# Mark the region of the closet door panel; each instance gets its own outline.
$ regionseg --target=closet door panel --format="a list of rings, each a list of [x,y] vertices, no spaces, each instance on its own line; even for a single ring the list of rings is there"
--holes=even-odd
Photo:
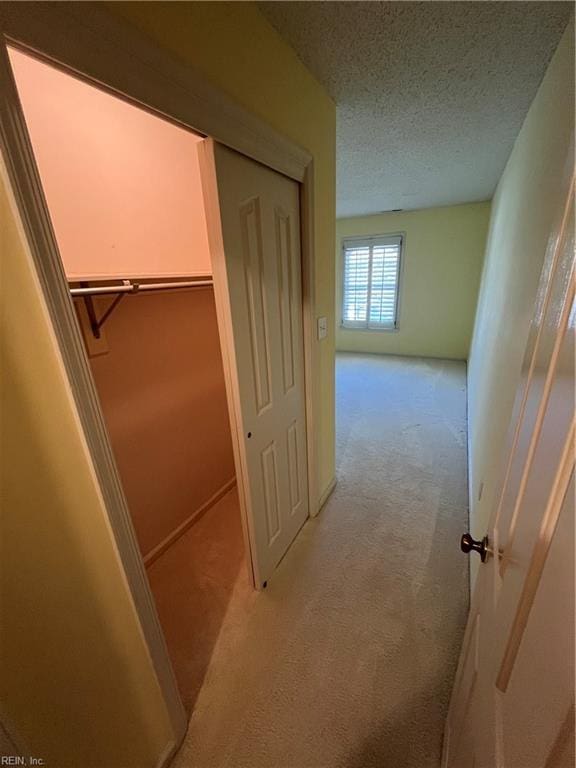
[[[255,582],[258,587],[268,579],[308,516],[307,468],[304,382],[299,203],[299,187],[297,183],[233,151],[207,140],[203,145],[206,203],[214,218],[209,222],[215,286],[219,301],[219,323],[228,361],[229,394],[238,432],[237,457],[244,485],[243,500]]]

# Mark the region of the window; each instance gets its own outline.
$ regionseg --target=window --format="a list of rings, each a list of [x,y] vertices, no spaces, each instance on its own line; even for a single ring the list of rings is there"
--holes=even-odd
[[[343,244],[344,258],[344,276],[342,318],[342,325],[347,328],[358,329],[397,329],[397,315],[401,253],[403,240],[402,236],[397,235],[345,240]]]

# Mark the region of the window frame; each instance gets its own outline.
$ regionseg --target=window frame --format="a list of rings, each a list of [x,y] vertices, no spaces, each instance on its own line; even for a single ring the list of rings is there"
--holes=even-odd
[[[401,303],[400,296],[403,280],[404,253],[406,245],[406,233],[402,231],[371,235],[345,236],[341,238],[341,260],[340,279],[341,291],[339,312],[340,316],[339,328],[344,331],[378,333],[385,332],[398,332],[400,328],[400,309]],[[368,318],[363,325],[361,321],[351,321],[359,324],[346,324],[344,317],[346,249],[352,243],[359,245],[371,245],[384,242],[389,239],[396,239],[400,238],[400,251],[398,261],[398,272],[394,321],[394,325],[377,327],[368,325]]]

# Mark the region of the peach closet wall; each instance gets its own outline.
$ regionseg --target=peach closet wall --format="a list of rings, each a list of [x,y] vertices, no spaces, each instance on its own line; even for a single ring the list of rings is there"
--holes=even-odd
[[[71,281],[208,275],[211,269],[196,147],[200,138],[13,49],[9,53],[67,278]],[[212,288],[141,294],[124,298],[106,323],[98,354],[90,359],[110,437],[142,551],[147,555],[233,481],[234,469],[223,374]],[[101,297],[95,304],[101,313],[111,299]]]

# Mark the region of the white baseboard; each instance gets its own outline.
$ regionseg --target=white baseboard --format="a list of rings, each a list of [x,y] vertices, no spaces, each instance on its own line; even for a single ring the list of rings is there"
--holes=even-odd
[[[326,503],[328,499],[334,490],[337,483],[337,479],[335,475],[329,483],[321,495],[319,499],[318,504],[316,515],[320,512]]]
[[[179,748],[180,744],[175,741],[170,741],[165,748],[161,754],[156,764],[156,768],[165,768],[170,764],[176,753]]]
[[[234,477],[226,483],[201,506],[197,509],[155,547],[143,557],[144,562],[147,567],[159,557],[180,537],[204,514],[226,494],[236,483],[236,478]]]

